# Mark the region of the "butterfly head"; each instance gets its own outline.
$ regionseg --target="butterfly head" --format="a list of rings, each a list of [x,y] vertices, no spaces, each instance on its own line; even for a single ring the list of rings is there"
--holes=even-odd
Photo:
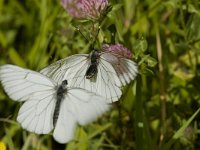
[[[63,80],[60,86],[57,87],[57,96],[60,100],[63,96],[63,94],[67,92],[67,87],[66,87],[68,83],[68,81],[67,80]]]
[[[93,53],[94,51],[97,52],[99,51],[95,48],[93,48]]]
[[[90,54],[91,63],[92,62],[96,62],[99,58],[100,57],[99,53],[97,49],[93,49],[93,50]]]
[[[62,86],[64,86],[68,85],[68,81],[67,80],[63,80],[62,82]]]

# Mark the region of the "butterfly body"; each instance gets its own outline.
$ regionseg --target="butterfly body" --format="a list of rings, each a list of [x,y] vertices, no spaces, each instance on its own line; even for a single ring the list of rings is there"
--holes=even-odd
[[[85,75],[87,79],[90,79],[96,76],[98,72],[98,65],[100,56],[98,51],[95,49],[94,49],[90,55],[90,63],[91,63],[87,70]]]
[[[62,81],[62,83],[58,88],[56,93],[57,97],[55,108],[53,116],[53,125],[55,128],[57,120],[59,115],[59,113],[61,102],[64,98],[64,95],[67,91],[67,87],[66,87],[68,83],[67,84],[67,80],[63,80],[65,81]]]

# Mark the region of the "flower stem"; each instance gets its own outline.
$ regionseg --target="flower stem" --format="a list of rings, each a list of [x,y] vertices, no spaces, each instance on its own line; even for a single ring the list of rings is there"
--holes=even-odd
[[[143,123],[143,112],[142,105],[143,107],[142,96],[142,91],[141,93],[142,89],[141,88],[142,80],[140,75],[137,76],[136,93],[136,101],[135,108],[136,106],[135,113],[135,123],[136,139],[136,148],[134,149],[141,150],[143,149],[143,129],[144,131],[143,126],[144,126]]]
[[[159,72],[160,88],[160,98],[161,114],[161,130],[160,139],[159,148],[161,148],[164,137],[165,136],[166,128],[166,100],[165,86],[164,79],[164,71],[162,59],[163,56],[162,51],[162,47],[160,37],[159,31],[157,31],[156,34],[156,41],[157,49],[157,53],[159,68]]]

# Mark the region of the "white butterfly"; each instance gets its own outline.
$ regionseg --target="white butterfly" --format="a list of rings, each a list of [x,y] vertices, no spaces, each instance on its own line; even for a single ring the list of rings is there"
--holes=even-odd
[[[40,71],[43,74],[51,78],[59,83],[63,80],[69,80],[69,85],[75,87],[80,87],[96,93],[102,96],[106,97],[107,101],[110,103],[117,101],[120,97],[122,93],[120,88],[128,83],[136,77],[137,73],[137,66],[134,62],[129,59],[123,57],[114,53],[106,52],[98,52],[97,50],[93,50],[90,54],[76,54],[58,61],[54,63]]]
[[[24,128],[31,132],[39,134],[46,134],[50,132],[54,129],[53,134],[54,139],[61,143],[66,143],[73,138],[75,128],[77,123],[84,125],[92,121],[109,109],[109,104],[107,104],[105,98],[96,95],[86,90],[79,88],[66,87],[67,83],[67,79],[63,81],[58,84],[54,81],[43,75],[37,72],[26,69],[21,68],[13,65],[4,65],[0,67],[0,80],[6,92],[10,98],[16,101],[25,101],[20,109],[17,120],[22,126]]]

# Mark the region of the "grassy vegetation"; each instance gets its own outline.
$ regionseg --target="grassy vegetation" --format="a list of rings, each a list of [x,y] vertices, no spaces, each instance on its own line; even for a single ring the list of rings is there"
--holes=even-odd
[[[135,149],[140,150],[153,150],[157,149],[166,150],[177,149],[175,150],[184,149],[189,150],[200,149],[200,121],[199,109],[200,103],[200,9],[200,4],[199,0],[165,0],[167,1],[155,0],[134,1],[128,0],[110,0],[113,6],[112,10],[102,24],[98,38],[95,42],[95,47],[99,48],[103,42],[110,43],[121,42],[135,54],[133,60],[139,64],[140,73],[135,81],[123,89],[123,95],[120,101],[114,104],[112,110],[100,118],[95,122],[83,127],[79,126],[76,131],[75,140],[65,145],[58,144],[53,140],[52,135],[36,135],[23,130],[16,121],[16,117],[21,104],[10,100],[3,90],[2,85],[0,88],[0,144],[5,143],[8,150],[28,150],[32,149],[43,150],[59,149],[74,150],[98,149],[129,150]],[[62,58],[78,53],[89,53],[91,45],[83,37],[72,25],[72,19],[61,6],[59,1],[47,0],[30,0],[26,1],[14,0],[0,0],[0,64],[14,64],[38,71],[53,62]],[[83,26],[84,30],[87,35],[87,28]]]

